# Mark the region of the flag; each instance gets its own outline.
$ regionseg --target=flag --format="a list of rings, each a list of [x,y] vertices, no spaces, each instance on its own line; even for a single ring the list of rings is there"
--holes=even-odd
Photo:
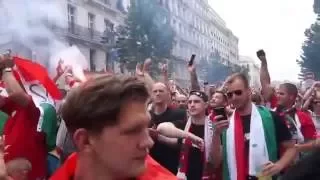
[[[14,57],[14,61],[15,65],[14,72],[18,81],[20,81],[24,87],[26,93],[30,95],[35,105],[40,111],[40,116],[38,122],[37,131],[46,133],[46,141],[49,151],[55,146],[56,133],[58,124],[56,107],[55,104],[60,101],[62,97],[59,90],[56,85],[53,81],[49,76],[48,72],[45,67],[31,60],[25,59],[18,57]]]
[[[18,57],[14,57],[14,62],[16,66],[16,70],[18,71],[19,76],[23,82],[22,82],[26,88],[25,82],[28,85],[26,91],[29,91],[32,95],[36,95],[38,97],[37,98],[32,97],[36,104],[41,100],[46,101],[50,97],[54,99],[59,100],[61,99],[61,95],[59,90],[56,85],[53,81],[49,76],[48,71],[41,65],[35,62],[32,62],[32,60],[23,59]]]

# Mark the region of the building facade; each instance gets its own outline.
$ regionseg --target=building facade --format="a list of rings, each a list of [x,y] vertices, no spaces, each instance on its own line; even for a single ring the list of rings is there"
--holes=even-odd
[[[226,25],[225,21],[212,9],[207,0],[158,0],[160,4],[166,8],[170,14],[171,25],[176,34],[174,48],[172,52],[176,60],[174,63],[174,70],[173,78],[184,86],[189,84],[189,78],[186,66],[186,62],[193,53],[197,55],[196,61],[198,62],[202,59],[209,60],[209,56],[213,53],[218,53],[222,59],[226,61],[237,62],[239,58],[238,51],[238,39]]]
[[[111,50],[114,45],[115,27],[123,24],[127,14],[127,1],[123,0],[63,0],[61,3],[61,8],[65,10],[64,13],[68,22],[68,32],[65,37],[69,45],[76,45],[84,55],[89,62],[91,72],[92,71],[100,71],[105,69],[107,65],[112,66],[113,69],[117,69],[112,61],[110,54]]]
[[[260,78],[260,68],[258,64],[250,57],[246,56],[240,56],[239,58],[239,62],[238,64],[242,66],[246,66],[249,67],[249,74],[248,72],[250,79],[250,86],[255,88],[259,88],[261,87]]]
[[[55,37],[45,37],[35,35],[29,38],[33,41],[37,41],[34,46],[24,43],[22,39],[17,38],[9,32],[0,32],[0,37],[6,37],[7,40],[0,44],[0,49],[11,49],[16,52],[25,57],[35,59],[42,59],[39,61],[48,61],[50,55],[49,53],[43,54],[45,50],[41,51],[38,47],[50,47],[50,43],[52,39],[57,40],[65,47],[74,45],[78,47],[81,52],[88,61],[89,67],[91,71],[100,71],[106,69],[106,65],[115,65],[112,61],[111,50],[114,45],[115,27],[124,23],[127,13],[127,8],[129,0],[59,0],[54,2],[54,8],[52,5],[52,9],[56,9],[59,13],[59,23],[54,22],[49,20],[45,21],[34,20],[35,23],[41,23],[38,29],[42,29],[48,33],[48,35],[54,34]],[[43,16],[42,19],[46,19]]]

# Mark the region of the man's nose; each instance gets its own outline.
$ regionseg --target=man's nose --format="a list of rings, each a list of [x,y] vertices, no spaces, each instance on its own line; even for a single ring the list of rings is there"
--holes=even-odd
[[[154,144],[154,142],[151,137],[149,133],[149,130],[147,129],[143,136],[143,140],[142,138],[141,143],[139,143],[139,149],[151,149]]]

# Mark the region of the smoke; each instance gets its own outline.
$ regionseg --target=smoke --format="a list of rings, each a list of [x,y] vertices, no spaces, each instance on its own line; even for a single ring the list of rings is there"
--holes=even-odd
[[[59,5],[59,1],[55,0],[51,1],[45,0],[0,0],[0,37],[6,37],[4,38],[0,38],[0,50],[7,44],[13,42],[29,50],[29,52],[33,50],[33,55],[36,55],[38,61],[44,65],[48,64],[48,57],[66,48],[65,44],[55,36],[53,28],[49,24],[54,24],[59,27],[63,28],[67,28],[67,21],[66,16],[63,11],[63,7]],[[22,53],[24,51],[20,49],[13,49],[18,46],[10,46],[13,50],[13,52]]]
[[[82,69],[88,68],[86,60],[84,56],[76,46],[68,47],[63,39],[65,34],[56,36],[56,32],[62,32],[67,33],[68,24],[65,4],[64,4],[59,0],[0,0],[0,51],[10,47],[15,55],[23,56],[35,60],[48,68],[48,71],[51,77],[55,77],[57,64],[61,58],[64,62],[64,66],[70,66],[73,70],[75,76],[84,81],[84,75]],[[13,46],[7,44],[20,44]]]

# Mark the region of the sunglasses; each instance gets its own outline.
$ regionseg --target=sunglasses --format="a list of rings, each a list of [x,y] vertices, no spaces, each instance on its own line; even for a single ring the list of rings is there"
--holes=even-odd
[[[313,104],[320,104],[320,101],[314,101]]]
[[[227,96],[228,98],[232,98],[234,96],[232,95],[241,96],[243,92],[241,91],[243,90],[234,90],[236,91],[227,92]]]
[[[192,91],[188,94],[190,95],[188,96],[195,95],[199,97],[205,101],[206,103],[208,100],[208,98],[206,94],[202,92],[196,91]]]

